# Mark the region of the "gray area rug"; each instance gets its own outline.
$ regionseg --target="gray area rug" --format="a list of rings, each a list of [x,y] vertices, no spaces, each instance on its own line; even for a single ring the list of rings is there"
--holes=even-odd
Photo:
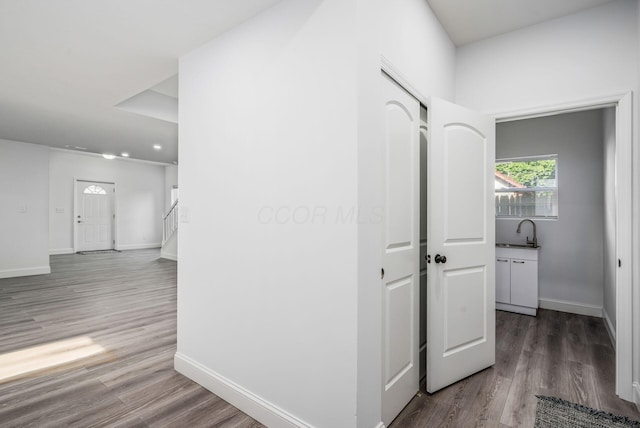
[[[623,416],[619,416],[601,411],[553,397],[541,396],[536,396],[538,400],[536,411],[536,416],[534,428],[606,428],[604,427],[622,428],[631,427],[636,428],[640,428],[640,421],[635,421]]]

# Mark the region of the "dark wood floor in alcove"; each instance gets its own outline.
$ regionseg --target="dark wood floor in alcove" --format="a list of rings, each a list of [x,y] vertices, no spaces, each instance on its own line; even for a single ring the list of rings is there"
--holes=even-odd
[[[553,396],[594,408],[640,420],[640,414],[633,404],[620,399],[615,395],[615,354],[602,319],[547,310],[539,310],[537,318],[497,310],[496,325],[496,365],[432,395],[424,392],[417,395],[395,420],[389,428],[427,427],[534,427],[536,395]]]
[[[173,355],[176,348],[176,262],[159,259],[159,250],[142,250],[92,256],[66,255],[50,257],[53,274],[0,280],[0,360],[28,348],[78,339],[77,350],[99,346],[103,352],[15,378],[0,380],[0,427],[263,427],[259,423],[173,370]],[[541,310],[537,318],[497,312],[497,361],[495,366],[433,395],[423,393],[415,397],[393,424],[392,428],[416,427],[533,426],[534,394],[552,395],[612,412],[640,418],[632,405],[616,398],[613,392],[613,352],[601,319]],[[0,364],[0,378],[7,373]]]

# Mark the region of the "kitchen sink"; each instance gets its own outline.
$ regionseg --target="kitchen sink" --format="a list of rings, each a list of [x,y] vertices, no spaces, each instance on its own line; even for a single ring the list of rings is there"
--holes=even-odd
[[[531,246],[533,245],[522,244],[502,243],[496,243],[496,247],[509,248],[521,248],[534,249],[539,248],[539,246],[535,247]]]

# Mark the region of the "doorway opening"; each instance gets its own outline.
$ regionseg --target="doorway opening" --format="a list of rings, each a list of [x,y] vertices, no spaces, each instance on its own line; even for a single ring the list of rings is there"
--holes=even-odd
[[[74,183],[74,252],[116,249],[115,216],[115,183],[111,182],[93,181],[76,179]]]
[[[558,117],[562,114],[601,110],[603,117],[603,172],[602,177],[603,205],[607,211],[603,213],[603,221],[606,229],[604,249],[605,264],[609,270],[604,272],[614,283],[611,293],[615,303],[614,307],[615,314],[606,314],[615,316],[615,326],[611,322],[607,326],[613,336],[616,359],[616,395],[628,401],[633,401],[632,380],[632,258],[632,206],[632,137],[631,132],[632,126],[631,93],[624,93],[602,98],[497,115],[496,120],[497,126],[511,122],[548,117]],[[558,310],[571,311],[561,299],[541,300],[541,307]],[[562,202],[559,203],[559,218],[563,216]],[[560,179],[572,177],[561,171]],[[598,315],[591,312],[582,313],[586,315]],[[597,304],[591,310],[598,311]],[[587,237],[590,231],[584,230]],[[563,161],[559,159],[560,169]],[[576,156],[583,156],[580,151]],[[575,245],[589,245],[584,243]],[[614,266],[610,266],[612,259]]]

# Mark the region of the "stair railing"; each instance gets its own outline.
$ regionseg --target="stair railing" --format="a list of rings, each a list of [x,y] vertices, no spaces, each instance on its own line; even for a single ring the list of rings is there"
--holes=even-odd
[[[178,200],[176,200],[171,207],[168,212],[164,217],[163,222],[163,239],[162,244],[164,245],[169,238],[173,235],[178,228],[178,220],[179,222],[178,213]]]

